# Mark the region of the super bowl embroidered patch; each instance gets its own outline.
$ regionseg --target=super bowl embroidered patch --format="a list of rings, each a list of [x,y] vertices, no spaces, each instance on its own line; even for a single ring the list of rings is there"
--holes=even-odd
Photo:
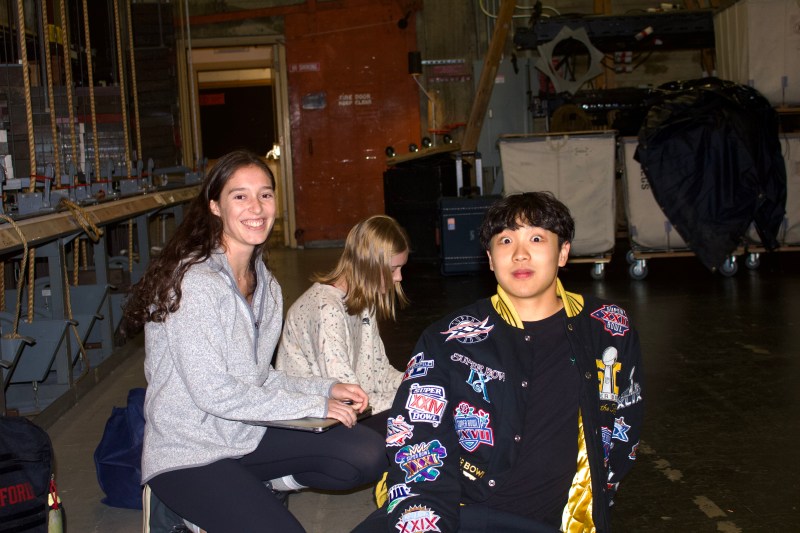
[[[629,325],[628,318],[625,311],[619,307],[614,305],[605,305],[589,315],[600,321],[604,324],[604,329],[613,336],[623,336],[630,330]]]
[[[405,473],[405,483],[416,482],[435,481],[441,472],[437,469],[444,465],[442,459],[447,457],[447,450],[437,439],[433,441],[407,445],[401,448],[395,455],[394,460]]]
[[[420,422],[429,423],[436,427],[441,423],[447,401],[446,395],[443,387],[434,385],[420,385],[415,383],[411,385],[406,403],[406,408],[409,414],[410,422]]]
[[[468,315],[461,315],[451,321],[447,330],[439,332],[447,337],[444,342],[454,339],[463,344],[471,344],[483,341],[488,337],[494,326],[488,324],[488,315],[483,321]]]
[[[409,486],[405,483],[401,483],[392,486],[388,491],[389,503],[387,507],[387,513],[391,513],[398,504],[404,500],[419,495],[412,492]]]
[[[411,358],[408,363],[402,379],[404,381],[421,377],[427,375],[430,369],[434,368],[434,361],[424,359],[424,354],[421,352]]]
[[[390,417],[387,421],[386,445],[390,447],[394,445],[398,447],[404,445],[406,440],[413,437],[414,426],[407,423],[402,415],[398,415],[397,417]]]
[[[425,506],[411,506],[401,516],[395,526],[400,533],[416,533],[437,532],[441,531],[437,524],[440,518],[434,511]]]
[[[475,407],[465,402],[460,402],[454,413],[454,422],[460,445],[466,450],[470,452],[474,451],[479,445],[484,444],[491,446],[494,445],[492,428],[489,426],[490,422],[490,414],[481,409],[476,410]]]

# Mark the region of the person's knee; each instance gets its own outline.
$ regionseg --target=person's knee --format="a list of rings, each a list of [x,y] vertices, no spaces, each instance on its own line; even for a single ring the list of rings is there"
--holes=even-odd
[[[383,473],[386,469],[387,465],[385,450],[385,443],[383,438],[373,431],[364,427],[359,436],[359,444],[354,454],[354,458],[359,461],[359,469],[362,473],[365,483],[370,483],[376,481]]]

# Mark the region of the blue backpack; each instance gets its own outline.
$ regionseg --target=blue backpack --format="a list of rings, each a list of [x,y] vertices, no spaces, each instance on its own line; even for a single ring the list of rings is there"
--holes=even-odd
[[[145,418],[144,420],[144,408],[145,388],[134,388],[129,391],[126,408],[114,407],[99,444],[94,453],[94,458],[99,485],[107,497],[101,501],[109,506],[142,510],[141,461]]]

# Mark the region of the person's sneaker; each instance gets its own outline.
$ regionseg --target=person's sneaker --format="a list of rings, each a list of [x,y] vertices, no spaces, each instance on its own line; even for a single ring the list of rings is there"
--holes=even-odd
[[[288,508],[288,498],[291,491],[280,491],[274,489],[271,482],[267,481],[268,482],[264,482],[265,486],[270,489],[270,490],[278,501]]]

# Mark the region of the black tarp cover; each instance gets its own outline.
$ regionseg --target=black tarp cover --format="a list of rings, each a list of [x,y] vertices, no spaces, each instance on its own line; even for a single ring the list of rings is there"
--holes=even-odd
[[[778,248],[777,237],[785,212],[787,178],[778,135],[777,114],[766,99],[753,88],[714,78],[671,83],[659,88],[638,136],[639,143],[635,155],[650,183],[655,199],[681,236],[703,264],[713,270],[719,268],[741,243],[748,228],[753,221],[763,245],[768,249]]]

